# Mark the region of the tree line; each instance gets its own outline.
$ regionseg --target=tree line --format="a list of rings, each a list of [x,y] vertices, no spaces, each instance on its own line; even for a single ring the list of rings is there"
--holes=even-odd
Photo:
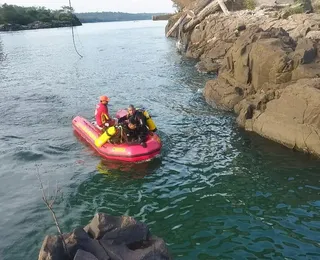
[[[51,10],[44,7],[25,7],[14,5],[2,4],[4,5],[0,5],[0,24],[12,24],[27,25],[36,21],[45,22],[59,21],[64,22],[68,21],[74,25],[81,25],[81,23],[77,17],[72,13],[73,9],[67,6],[63,6],[58,10]]]

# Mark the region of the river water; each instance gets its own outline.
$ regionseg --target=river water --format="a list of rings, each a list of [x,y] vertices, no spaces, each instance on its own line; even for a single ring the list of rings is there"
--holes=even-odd
[[[0,259],[9,260],[36,259],[45,234],[57,233],[50,214],[43,203],[36,174],[38,168],[48,192],[53,194],[57,184],[60,191],[55,204],[55,209],[63,231],[68,232],[78,226],[86,225],[97,211],[117,215],[128,214],[148,224],[152,233],[165,239],[171,252],[175,259],[285,259],[320,259],[320,161],[313,158],[287,149],[237,128],[234,115],[211,108],[205,103],[201,93],[208,76],[198,74],[194,67],[194,62],[180,56],[175,49],[175,42],[164,37],[164,22],[141,21],[137,22],[86,24],[76,29],[75,38],[80,52],[84,57],[79,59],[73,49],[70,28],[16,32],[0,34],[0,108],[2,120],[0,127]],[[111,99],[110,111],[114,113],[120,108],[133,104],[146,107],[153,116],[164,144],[162,156],[154,161],[136,165],[104,161],[74,135],[71,125],[72,118],[78,114],[92,119],[98,95],[107,94]]]

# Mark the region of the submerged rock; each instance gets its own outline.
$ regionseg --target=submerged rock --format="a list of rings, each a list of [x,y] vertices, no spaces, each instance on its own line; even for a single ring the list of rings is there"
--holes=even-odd
[[[130,217],[124,216],[116,217],[101,213],[98,213],[86,227],[82,228],[76,228],[72,233],[64,234],[64,238],[68,252],[65,251],[60,237],[56,236],[46,236],[43,242],[39,255],[39,260],[92,260],[127,260],[146,260],[157,259],[162,260],[171,259],[170,255],[164,240],[150,234],[147,225]]]

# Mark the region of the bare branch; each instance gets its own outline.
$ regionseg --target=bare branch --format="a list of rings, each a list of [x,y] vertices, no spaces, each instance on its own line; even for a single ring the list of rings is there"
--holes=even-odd
[[[47,197],[45,198],[50,198],[50,193],[49,188],[47,190]],[[47,187],[49,187],[50,187],[50,183],[48,179],[47,183]]]
[[[53,204],[54,204],[57,198],[59,190],[58,187],[58,183],[56,180],[56,187],[55,194],[53,198],[50,203],[50,207],[53,208]]]
[[[56,226],[60,237],[62,241],[65,252],[70,256],[69,252],[67,248],[66,243],[64,239],[63,234],[60,227],[54,211],[53,208],[53,204],[57,196],[57,192],[58,188],[56,190],[56,194],[54,200],[50,203],[49,204],[48,199],[45,193],[45,192],[41,178],[38,165],[36,165],[37,169],[37,176],[40,184],[40,188],[42,192],[42,198],[47,208],[48,208],[51,213]]]

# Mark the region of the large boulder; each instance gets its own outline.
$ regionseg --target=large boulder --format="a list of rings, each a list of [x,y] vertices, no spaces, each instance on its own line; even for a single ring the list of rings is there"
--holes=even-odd
[[[66,246],[65,250],[60,236],[46,236],[41,248],[38,260],[80,260],[84,259],[91,260],[152,260],[154,259],[165,260],[171,259],[170,255],[164,240],[151,235],[147,225],[132,218],[127,216],[112,216],[101,213],[97,213],[89,224],[83,228],[76,228],[73,232],[63,235]]]
[[[244,98],[245,94],[249,90],[244,87],[240,88],[229,83],[226,79],[220,77],[217,79],[208,81],[204,89],[204,96],[207,103],[214,107],[217,107],[228,111],[232,111],[236,104],[237,104]]]
[[[295,43],[282,28],[278,29],[272,28],[265,31],[256,26],[253,26],[240,37],[226,55],[224,61],[222,70],[228,73],[237,82],[244,84],[250,84],[257,90],[263,87],[264,84],[269,82],[277,84],[287,82],[291,80],[291,72],[293,68],[290,65],[290,59],[287,54],[288,52],[292,52],[295,47]]]
[[[289,86],[284,89],[280,98],[272,100],[266,104],[266,108],[264,112],[256,111],[251,119],[247,120],[246,125],[247,130],[251,130],[267,138],[282,144],[290,148],[294,148],[308,153],[320,155],[320,79],[304,80],[300,80],[296,83]]]
[[[148,239],[149,235],[149,229],[146,224],[135,220],[134,218],[127,216],[121,216],[121,217],[106,215],[108,214],[97,213],[94,217],[92,221],[84,229],[95,239],[112,240],[116,243],[122,243],[129,244],[140,241]]]
[[[126,259],[135,260],[164,260],[169,259],[168,257],[169,253],[165,244],[163,240],[154,236],[153,236],[147,241],[143,241],[143,242],[128,246],[124,244],[113,244],[108,241],[102,240],[100,242],[103,247],[110,257],[115,260],[122,260]]]
[[[226,108],[228,110],[232,110],[236,104],[249,95],[254,94],[262,89],[266,91],[275,88],[280,88],[291,81],[292,75],[294,68],[294,62],[289,54],[294,52],[296,44],[290,36],[282,29],[271,28],[265,31],[257,26],[252,26],[243,34],[236,41],[225,56],[219,74],[218,79],[208,82],[205,87],[204,94],[208,104],[212,100],[217,106]]]
[[[98,260],[95,256],[90,253],[85,251],[81,249],[79,249],[76,254],[74,258],[74,260]]]
[[[41,260],[56,260],[65,259],[67,256],[65,250],[64,250],[61,238],[59,236],[55,236],[47,235],[44,240],[41,247],[38,259]]]

